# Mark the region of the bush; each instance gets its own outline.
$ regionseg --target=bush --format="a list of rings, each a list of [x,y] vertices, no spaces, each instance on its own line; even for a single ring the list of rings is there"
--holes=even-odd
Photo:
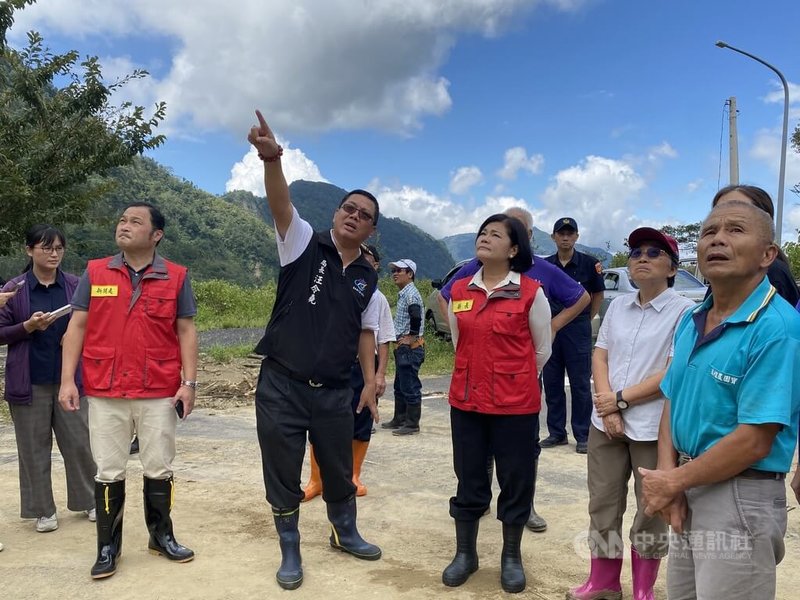
[[[276,295],[276,283],[272,281],[261,287],[255,288],[247,288],[221,280],[194,282],[193,287],[197,299],[198,311],[196,322],[199,330],[234,328],[250,328],[263,327],[270,316]]]

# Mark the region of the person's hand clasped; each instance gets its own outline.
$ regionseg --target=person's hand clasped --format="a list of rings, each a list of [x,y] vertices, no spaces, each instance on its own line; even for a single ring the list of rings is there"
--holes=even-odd
[[[605,434],[610,439],[616,439],[624,437],[625,434],[624,421],[621,415],[617,412],[608,415],[602,418]]]
[[[674,470],[652,470],[639,467],[638,470],[642,477],[642,496],[645,507],[645,512],[649,517],[660,513],[667,507],[675,501],[678,495],[682,493],[674,483],[673,474]]]
[[[259,125],[251,127],[247,139],[256,149],[262,159],[269,159],[279,156],[282,152],[282,148],[278,143],[272,131],[260,111],[256,110],[256,115],[259,121]]]
[[[618,412],[618,408],[616,402],[616,393],[609,391],[607,392],[601,392],[593,394],[593,403],[598,414],[601,418],[609,415]]]

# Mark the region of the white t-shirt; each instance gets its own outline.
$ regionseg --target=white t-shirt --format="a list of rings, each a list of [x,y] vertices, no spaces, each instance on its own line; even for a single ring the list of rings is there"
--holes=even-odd
[[[595,346],[608,352],[608,373],[611,389],[615,391],[640,383],[648,377],[666,368],[668,359],[672,356],[673,340],[676,327],[683,313],[696,305],[692,300],[680,296],[670,287],[642,307],[637,292],[617,297],[610,304],[603,320]],[[652,441],[658,439],[658,429],[665,398],[661,396],[645,403],[633,405],[621,412],[627,437],[639,441]],[[590,418],[594,426],[604,432],[602,420],[594,407]]]

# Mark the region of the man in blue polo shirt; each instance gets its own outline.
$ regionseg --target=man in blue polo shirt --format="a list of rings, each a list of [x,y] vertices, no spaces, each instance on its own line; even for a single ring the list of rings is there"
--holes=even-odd
[[[546,296],[551,303],[555,303],[564,308],[551,319],[551,328],[553,336],[584,311],[590,305],[590,298],[584,288],[565,273],[545,260],[535,257],[532,267],[524,274],[539,282]],[[439,300],[442,314],[447,314],[447,305],[451,298],[451,289],[455,282],[466,277],[472,277],[482,266],[476,257],[463,266],[440,291]],[[534,486],[530,516],[526,525],[531,531],[539,533],[546,531],[547,523],[535,510],[535,489],[538,470],[538,458],[541,452],[539,444],[539,433],[537,429],[535,436]],[[530,240],[533,241],[533,217],[529,211],[521,207],[511,207],[504,213],[519,220],[525,225]],[[490,457],[487,469],[491,481],[493,475],[493,457]]]
[[[555,336],[551,358],[541,372],[546,396],[548,436],[541,443],[542,449],[567,444],[566,421],[566,394],[564,384],[565,372],[569,379],[571,402],[571,424],[576,443],[576,452],[586,455],[592,406],[591,385],[591,319],[599,312],[604,294],[604,286],[601,263],[594,257],[574,249],[579,236],[577,223],[572,217],[565,217],[555,221],[552,236],[558,251],[545,259],[584,287],[591,296],[591,305],[587,307]],[[556,300],[549,297],[552,315],[557,316],[565,307]]]
[[[673,360],[660,386],[667,399],[660,426],[658,470],[639,469],[643,476],[643,494],[648,514],[659,513],[673,528],[668,561],[668,597],[674,600],[693,598],[758,599],[775,598],[775,567],[784,557],[784,536],[787,524],[785,474],[790,468],[797,439],[800,410],[800,316],[770,285],[765,273],[777,254],[772,223],[767,214],[747,203],[731,202],[714,208],[703,224],[698,245],[699,264],[714,293],[698,308],[686,314],[676,330]]]

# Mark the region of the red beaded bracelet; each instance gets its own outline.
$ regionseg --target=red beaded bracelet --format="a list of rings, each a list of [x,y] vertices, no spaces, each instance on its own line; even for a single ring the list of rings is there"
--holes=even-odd
[[[270,157],[266,157],[260,152],[258,152],[258,158],[265,162],[274,162],[281,158],[283,154],[283,150],[282,146],[278,146],[278,152],[274,156]]]

